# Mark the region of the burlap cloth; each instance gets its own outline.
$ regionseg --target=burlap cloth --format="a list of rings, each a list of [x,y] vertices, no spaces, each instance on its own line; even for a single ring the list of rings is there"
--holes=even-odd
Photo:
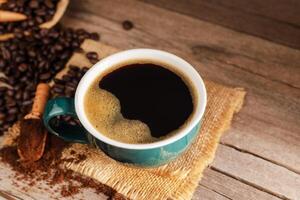
[[[230,88],[209,81],[205,81],[208,97],[207,105],[203,121],[200,132],[188,150],[175,160],[166,165],[155,168],[140,168],[126,164],[120,163],[112,159],[99,150],[82,144],[73,144],[62,153],[62,158],[72,158],[77,155],[82,154],[87,155],[87,159],[79,163],[70,161],[65,161],[63,167],[70,169],[83,175],[91,177],[111,187],[120,193],[131,199],[145,199],[149,200],[160,199],[191,199],[205,168],[212,162],[221,136],[230,126],[234,113],[238,112],[242,106],[245,92],[242,88]],[[103,57],[117,50],[102,44],[95,44],[92,42],[86,42],[82,45],[84,50],[97,50]],[[5,146],[13,143],[13,139],[19,132],[17,125],[10,129],[4,141]],[[89,65],[83,56],[78,55],[74,55],[68,64],[76,64],[81,66],[85,66]],[[71,155],[71,149],[78,153]]]

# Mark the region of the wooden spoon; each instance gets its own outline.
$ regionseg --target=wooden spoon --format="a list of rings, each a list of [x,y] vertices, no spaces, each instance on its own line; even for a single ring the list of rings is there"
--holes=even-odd
[[[0,10],[0,22],[10,22],[21,21],[27,19],[27,16],[23,14],[15,12]]]
[[[51,20],[42,24],[39,25],[40,28],[44,28],[48,29],[52,27],[56,24],[57,24],[63,15],[69,3],[69,0],[60,0],[57,5],[57,8],[55,13]],[[19,20],[20,19],[25,16],[20,17],[24,14],[18,13],[12,13],[11,11],[8,17],[7,13],[4,13],[4,15],[6,18],[6,20],[15,21],[19,21],[15,19],[17,19],[17,16]],[[0,35],[0,41],[8,40],[9,39],[14,37],[14,34],[12,33],[7,33]],[[1,22],[1,12],[3,16],[3,13],[4,12],[8,12],[10,11],[0,11],[0,24]],[[6,2],[6,0],[0,0],[0,4]],[[27,19],[27,15],[26,18],[24,19]],[[22,20],[24,20],[23,18]]]
[[[21,122],[20,127],[20,134],[17,145],[18,154],[20,157],[21,161],[32,162],[39,160],[42,156],[44,151],[47,135],[47,132],[43,124],[42,117],[49,95],[50,88],[48,84],[40,83],[37,87],[34,101],[31,113],[27,114]]]

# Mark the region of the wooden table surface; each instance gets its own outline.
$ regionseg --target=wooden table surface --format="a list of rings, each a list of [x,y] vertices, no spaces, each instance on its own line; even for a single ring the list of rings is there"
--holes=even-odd
[[[225,133],[220,142],[215,159],[209,168],[205,170],[204,176],[195,193],[193,199],[222,199],[300,199],[300,25],[300,1],[294,0],[248,0],[212,0],[144,0],[140,1],[130,0],[72,0],[66,14],[63,19],[63,24],[75,28],[82,28],[100,33],[102,42],[123,49],[139,48],[144,47],[162,49],[179,55],[195,66],[204,78],[230,86],[246,88],[247,94],[244,106],[239,114],[235,116],[231,129]],[[134,22],[134,28],[127,31],[122,28],[122,23],[125,19]]]

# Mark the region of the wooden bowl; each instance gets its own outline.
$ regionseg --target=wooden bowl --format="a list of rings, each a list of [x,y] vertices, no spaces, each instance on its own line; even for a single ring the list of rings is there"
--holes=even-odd
[[[51,20],[46,22],[39,25],[40,28],[44,28],[49,29],[55,25],[56,25],[63,15],[66,10],[67,7],[69,3],[69,0],[60,0],[57,5],[57,7],[56,11]],[[1,35],[0,36],[0,41],[4,41],[14,37],[14,34],[12,33],[6,33]],[[0,4],[6,2],[6,0],[0,0]]]

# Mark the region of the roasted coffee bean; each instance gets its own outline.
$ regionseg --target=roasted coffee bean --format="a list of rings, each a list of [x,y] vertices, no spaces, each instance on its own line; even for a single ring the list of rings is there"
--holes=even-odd
[[[28,55],[31,57],[36,57],[36,55],[37,55],[35,51],[31,50],[29,52],[28,50]]]
[[[0,108],[0,113],[5,113],[6,111],[6,107],[2,106]]]
[[[64,60],[68,58],[69,56],[70,58],[70,52],[66,51],[67,52],[62,53],[60,57],[63,61]]]
[[[3,47],[2,46],[1,51],[2,55],[5,60],[9,60],[11,57],[11,55],[9,51]]]
[[[75,71],[71,70],[69,70],[68,75],[71,76],[76,76],[77,73]]]
[[[62,79],[63,81],[68,82],[72,80],[72,78],[68,75],[63,75]]]
[[[73,71],[78,72],[80,69],[78,66],[70,65],[69,67],[70,71],[68,72]]]
[[[97,53],[95,52],[88,52],[86,55],[86,56],[89,60],[94,59],[98,59],[99,58]]]
[[[14,85],[18,82],[17,79],[18,78],[12,78],[8,80],[8,84],[10,85]]]
[[[38,8],[39,6],[39,2],[36,0],[31,0],[29,3],[29,7],[32,8]]]
[[[4,83],[8,83],[8,79],[4,77],[0,77],[0,82]]]
[[[132,22],[128,20],[126,20],[122,22],[123,29],[126,30],[131,30],[134,26]]]
[[[25,76],[23,76],[20,80],[19,78],[20,82],[27,82],[28,80],[29,79]]]
[[[71,120],[73,118],[70,116],[63,116],[62,119],[67,122]]]
[[[17,116],[14,114],[8,114],[6,118],[5,117],[6,122],[12,123],[12,122],[16,121]],[[8,127],[9,127],[9,126],[8,125]]]
[[[47,7],[50,8],[54,8],[55,7],[52,1],[50,0],[45,0],[45,2],[44,2]]]
[[[18,7],[22,7],[24,4],[25,3],[24,0],[17,0],[16,3],[16,4]]]
[[[0,106],[1,108],[4,104],[4,99],[1,98],[0,101]]]
[[[56,84],[64,84],[65,82],[64,81],[60,79],[55,78],[53,79]]]
[[[9,100],[7,100],[6,103],[6,107],[8,108],[17,106],[17,104],[15,100],[11,99]]]
[[[54,87],[53,90],[53,92],[58,94],[62,94],[62,93],[64,90],[64,88],[62,88]]]
[[[14,108],[11,108],[8,110],[8,114],[14,114],[18,113],[18,108],[16,107],[12,107]]]
[[[53,88],[58,88],[62,90],[64,90],[65,86],[66,85],[55,84]]]
[[[0,86],[0,92],[6,92],[7,91],[7,87],[3,86]]]
[[[22,96],[22,91],[18,91],[15,96],[16,101],[17,100],[21,100],[23,95]]]
[[[80,75],[79,72],[74,79],[72,79],[72,83],[76,85],[78,85],[79,82],[81,78],[81,73]],[[79,74],[80,77],[80,79],[78,79],[78,74]]]
[[[67,91],[66,93],[65,91],[65,96],[68,97],[73,97],[74,95],[74,93],[69,91]]]
[[[4,124],[3,127],[4,131],[5,131],[12,125],[9,123],[8,124]],[[10,122],[11,121],[6,120],[6,122]]]
[[[100,35],[98,33],[94,32],[90,34],[90,39],[98,41],[100,40]]]
[[[0,113],[0,119],[1,121],[5,119],[6,115],[4,113]]]
[[[5,66],[6,64],[4,59],[0,59],[0,70],[2,70]]]
[[[41,81],[46,81],[50,79],[51,77],[51,73],[50,72],[46,72],[46,73],[41,74],[39,78],[40,78]]]
[[[76,89],[76,85],[75,87],[73,86],[66,85],[65,90],[66,93],[75,92]]]
[[[25,63],[23,63],[19,65],[18,68],[19,71],[24,72],[28,69],[28,65]]]
[[[60,44],[56,44],[54,47],[55,50],[58,51],[62,51],[64,47]]]
[[[18,91],[21,90],[22,90],[23,86],[24,85],[16,84],[18,85],[14,86],[14,90]]]
[[[91,59],[89,61],[93,64],[95,64],[100,60],[96,59]]]
[[[38,16],[36,17],[35,18],[35,19],[38,24],[42,24],[43,22],[44,21],[42,17]]]
[[[27,100],[31,99],[31,95],[30,95],[29,91],[24,91],[23,95],[23,99],[24,101]]]
[[[45,16],[47,14],[45,9],[39,9],[35,11],[35,14],[41,16]]]
[[[7,7],[11,9],[16,7],[16,3],[14,1],[10,1],[7,3]]]
[[[74,121],[72,120],[71,119],[68,123],[73,126],[77,125],[78,124]]]
[[[23,101],[22,104],[22,106],[27,106],[32,104],[32,100],[26,100],[28,101]]]
[[[88,67],[83,67],[82,70],[85,74],[89,69]]]
[[[15,93],[15,91],[11,89],[9,89],[8,91],[7,89],[6,95],[10,97],[13,97]]]

